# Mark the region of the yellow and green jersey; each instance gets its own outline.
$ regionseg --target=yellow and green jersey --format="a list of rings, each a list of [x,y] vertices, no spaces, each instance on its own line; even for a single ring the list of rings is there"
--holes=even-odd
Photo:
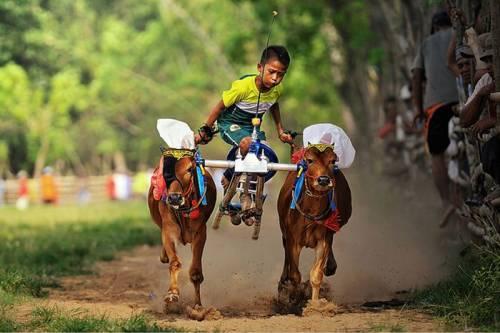
[[[237,145],[244,137],[252,135],[253,127],[251,121],[256,115],[257,104],[259,93],[255,81],[256,75],[249,75],[233,82],[231,88],[222,92],[222,99],[226,108],[217,119],[218,125],[222,138],[231,145]],[[280,97],[282,92],[282,86],[278,85],[266,92],[262,92],[260,98],[258,114],[259,118],[262,118],[263,114],[269,110],[276,103]],[[265,141],[265,133],[259,130],[259,138]]]
[[[226,108],[219,118],[226,122],[242,125],[251,125],[251,119],[255,117],[258,97],[259,93],[255,81],[255,75],[251,75],[238,80],[234,81],[230,89],[223,92],[221,97]],[[281,94],[282,89],[281,84],[270,89],[269,91],[261,93],[258,113],[260,117],[272,107],[278,100]]]

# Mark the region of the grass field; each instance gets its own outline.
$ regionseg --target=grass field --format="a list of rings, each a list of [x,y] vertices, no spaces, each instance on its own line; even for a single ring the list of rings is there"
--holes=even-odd
[[[444,318],[449,325],[451,330],[467,330],[472,329],[482,331],[491,331],[498,332],[500,328],[500,248],[496,246],[474,247],[462,261],[457,270],[450,278],[415,294],[416,305],[434,315]]]
[[[113,259],[118,251],[128,249],[141,244],[159,244],[160,238],[157,227],[151,222],[145,202],[113,202],[83,206],[34,206],[25,211],[19,211],[12,207],[0,207],[0,331],[32,330],[55,331],[157,331],[162,329],[149,323],[146,317],[139,315],[123,321],[110,320],[105,317],[96,318],[84,313],[66,313],[64,309],[40,308],[33,310],[31,317],[20,322],[13,319],[12,312],[15,305],[26,301],[33,297],[43,297],[47,294],[46,287],[58,287],[58,277],[66,275],[88,273],[96,261]]]

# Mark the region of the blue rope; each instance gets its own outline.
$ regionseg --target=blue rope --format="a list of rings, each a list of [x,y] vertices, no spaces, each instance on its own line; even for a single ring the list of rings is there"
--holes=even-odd
[[[202,197],[202,205],[207,205],[207,203],[206,196],[202,196],[205,192],[205,180],[204,175],[202,170],[203,160],[201,157],[201,154],[197,151],[195,156],[196,168],[196,173],[198,184],[198,189],[200,197]]]
[[[296,200],[291,200],[291,204],[289,208],[294,209],[296,208],[296,203],[300,198],[300,196],[302,192],[302,188],[304,184],[305,174],[307,170],[307,165],[303,159],[298,165],[298,172],[297,177],[295,181],[293,190],[294,192],[294,198],[296,198]]]

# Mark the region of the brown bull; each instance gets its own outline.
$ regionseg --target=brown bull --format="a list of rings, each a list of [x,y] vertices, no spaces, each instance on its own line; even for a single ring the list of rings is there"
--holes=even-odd
[[[301,275],[299,269],[299,259],[302,248],[306,247],[315,249],[315,260],[310,272],[310,284],[312,288],[312,300],[318,300],[320,287],[324,275],[334,275],[336,268],[336,263],[333,255],[332,242],[335,231],[347,222],[351,215],[351,193],[347,181],[340,170],[334,171],[334,163],[337,157],[331,145],[311,145],[303,151],[303,161],[307,166],[305,174],[303,187],[299,198],[295,198],[293,194],[294,183],[297,177],[297,172],[290,172],[287,177],[279,195],[278,204],[278,210],[285,254],[284,268],[279,283],[279,289],[280,294],[291,287],[291,292],[288,297],[292,303],[299,301],[303,296],[300,292]],[[296,201],[296,209],[291,209],[292,199]],[[331,201],[332,193],[336,208],[332,207]]]
[[[199,193],[196,175],[196,166],[193,151],[169,149],[163,153],[162,175],[166,183],[166,200],[155,200],[153,184],[150,188],[148,198],[148,204],[151,216],[156,224],[160,227],[163,247],[160,259],[165,263],[169,263],[170,281],[168,292],[165,298],[167,304],[179,301],[178,275],[181,267],[181,262],[177,254],[176,247],[179,242],[184,245],[190,242],[192,251],[192,260],[189,272],[189,277],[195,288],[195,303],[201,306],[200,291],[200,285],[203,281],[202,256],[206,239],[206,223],[212,212],[216,202],[216,187],[209,173],[205,173],[205,186],[206,192],[203,194]],[[207,205],[202,205],[203,196],[205,196]]]

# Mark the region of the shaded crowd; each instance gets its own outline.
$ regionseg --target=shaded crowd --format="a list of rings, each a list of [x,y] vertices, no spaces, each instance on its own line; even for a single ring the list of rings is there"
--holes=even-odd
[[[402,160],[403,171],[415,171],[419,164],[431,170],[434,182],[443,204],[443,227],[454,213],[465,220],[471,230],[480,237],[487,237],[489,227],[498,223],[498,211],[500,207],[500,139],[497,129],[497,105],[494,94],[495,90],[493,58],[493,37],[491,33],[491,21],[486,10],[476,7],[474,11],[465,15],[461,8],[451,7],[446,11],[438,12],[432,18],[431,33],[421,44],[411,69],[412,83],[401,88],[400,103],[396,97],[388,96],[384,103],[385,122],[378,134],[384,141],[385,152],[392,162]],[[473,22],[467,22],[467,15]],[[400,109],[402,103],[405,110]]]

